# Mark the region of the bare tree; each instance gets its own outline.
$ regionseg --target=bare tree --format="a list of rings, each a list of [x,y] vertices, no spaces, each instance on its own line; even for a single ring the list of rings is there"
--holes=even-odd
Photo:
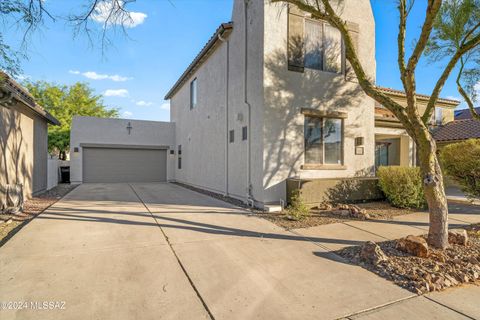
[[[358,79],[359,84],[366,94],[392,112],[399,120],[418,147],[419,163],[424,179],[424,190],[429,209],[430,224],[428,238],[428,243],[434,247],[443,249],[448,246],[448,208],[444,188],[441,168],[436,154],[437,146],[429,130],[428,124],[444,84],[459,61],[480,45],[480,34],[475,26],[466,32],[458,47],[445,57],[448,61],[431,94],[426,110],[421,114],[417,101],[415,74],[419,60],[424,54],[431,37],[435,22],[442,7],[443,0],[428,0],[426,12],[419,37],[413,45],[413,51],[407,60],[405,46],[405,39],[407,27],[407,18],[415,1],[398,0],[399,19],[397,40],[398,44],[397,61],[407,101],[407,107],[401,105],[383,93],[376,86],[373,80],[368,77],[355,49],[353,41],[348,29],[347,22],[341,16],[337,8],[340,0],[270,0],[275,3],[286,3],[295,6],[299,9],[311,14],[312,18],[326,21],[341,32],[345,44],[346,58],[352,67]]]
[[[12,45],[7,43],[0,32],[0,67],[15,77],[20,71],[21,60],[28,58],[27,49],[28,45],[28,41],[33,33],[44,26],[47,18],[54,22],[61,21],[69,23],[73,30],[74,36],[82,35],[86,35],[92,45],[100,43],[103,55],[106,48],[112,44],[109,38],[110,33],[120,30],[126,35],[126,28],[131,27],[134,23],[132,12],[128,10],[128,5],[137,0],[84,0],[84,5],[66,17],[55,13],[48,7],[49,3],[42,0],[1,0],[0,5],[0,31],[3,31],[10,28],[17,28],[22,35],[22,41],[19,49],[15,50]],[[93,20],[97,25],[92,24]]]

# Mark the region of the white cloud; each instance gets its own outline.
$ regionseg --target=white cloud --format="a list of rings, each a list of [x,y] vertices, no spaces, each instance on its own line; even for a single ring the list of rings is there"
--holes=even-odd
[[[122,114],[122,117],[125,118],[129,118],[133,116],[133,113],[128,111],[124,111]]]
[[[129,94],[127,89],[109,89],[104,92],[104,96],[111,97],[127,97],[128,95]]]
[[[447,96],[444,98],[451,100],[457,100],[459,101],[464,100],[460,97],[456,96]]]
[[[136,103],[137,106],[150,106],[154,104],[151,102],[149,102],[142,100],[138,101]]]
[[[92,71],[82,72],[75,70],[74,71],[70,70],[69,73],[77,75],[82,75],[87,78],[93,80],[103,80],[108,79],[117,82],[123,82],[129,80],[133,79],[128,77],[117,75],[118,74],[112,75],[104,74],[100,74],[96,72]]]
[[[134,11],[126,12],[119,9],[124,5],[124,1],[105,0],[107,1],[100,2],[97,6],[91,17],[95,21],[99,23],[106,24],[105,26],[109,27],[113,25],[122,25],[128,28],[133,28],[143,23],[147,17],[147,14],[140,12],[132,12]]]
[[[164,103],[160,106],[161,109],[166,110],[170,110],[170,103],[168,102]]]

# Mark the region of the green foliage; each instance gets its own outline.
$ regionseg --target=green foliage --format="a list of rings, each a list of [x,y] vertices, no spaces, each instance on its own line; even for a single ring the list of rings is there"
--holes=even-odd
[[[466,195],[472,198],[480,197],[480,139],[471,139],[466,141],[448,145],[441,150],[441,162],[446,173],[450,177],[455,181],[459,183]]]
[[[301,220],[308,216],[310,214],[310,210],[309,209],[306,205],[301,197],[300,191],[299,190],[295,190],[292,195],[290,200],[290,204],[288,208],[286,210],[287,215],[293,219],[296,220]]]
[[[70,86],[58,85],[42,81],[31,83],[26,83],[25,86],[34,97],[38,103],[48,111],[61,122],[61,126],[49,126],[49,148],[50,152],[59,154],[61,158],[64,158],[66,152],[68,152],[69,147],[70,131],[72,118],[76,115],[80,116],[111,117],[118,117],[118,109],[110,109],[104,104],[100,95],[95,95],[94,91],[86,83],[76,83]]]
[[[425,52],[431,61],[439,61],[447,57],[454,56],[458,49],[466,43],[474,38],[479,36],[480,32],[480,0],[449,0],[443,2],[440,10],[435,20],[432,34],[430,38]],[[475,86],[480,79],[480,46],[477,45],[461,57],[460,62],[463,66],[460,72],[459,78],[465,87],[466,91],[472,96],[473,100],[477,99],[476,94]]]
[[[387,167],[380,167],[377,172],[379,179],[379,185],[389,202],[396,207],[405,208],[422,208],[426,206],[425,196],[424,196],[422,176],[418,167],[411,167],[389,166]]]

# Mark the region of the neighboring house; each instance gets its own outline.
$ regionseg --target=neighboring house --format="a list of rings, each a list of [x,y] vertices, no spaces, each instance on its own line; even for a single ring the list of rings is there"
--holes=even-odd
[[[48,133],[47,135],[48,124],[59,125],[57,120],[34,101],[33,97],[26,90],[7,75],[1,72],[0,74],[0,186],[16,184],[22,184],[25,198],[40,193],[47,189]]]
[[[454,119],[450,119],[450,121],[442,126],[438,127],[434,132],[434,137],[437,143],[440,148],[448,144],[455,143],[463,141],[470,139],[480,139],[480,121],[473,119],[470,109],[463,109],[461,110],[456,110],[455,112]],[[478,113],[480,113],[480,106],[474,109]]]
[[[456,110],[455,113],[455,120],[459,120],[472,119],[472,114],[470,110],[471,109],[463,109],[461,110]],[[480,114],[480,107],[478,107],[474,109],[477,114]]]
[[[473,119],[464,119],[460,120],[455,120],[446,124],[434,132],[434,137],[440,147],[448,144],[460,142],[470,139],[480,139],[480,121]]]
[[[243,200],[261,207],[285,201],[287,194],[287,180],[299,185],[307,181],[322,181],[316,184],[334,185],[343,179],[374,176],[376,165],[415,165],[415,146],[397,120],[362,91],[347,61],[340,32],[326,23],[312,19],[301,11],[265,1],[235,0],[231,22],[222,24],[166,96],[171,106],[171,121],[175,123],[176,164],[174,176],[177,181]],[[361,61],[368,76],[374,80],[376,75],[375,48],[375,22],[369,0],[347,0],[342,3],[342,18],[347,21]],[[458,101],[439,99],[435,122],[439,124],[452,116]],[[384,88],[384,92],[403,104],[406,96],[400,91]],[[419,95],[419,103],[425,103],[428,97]]]

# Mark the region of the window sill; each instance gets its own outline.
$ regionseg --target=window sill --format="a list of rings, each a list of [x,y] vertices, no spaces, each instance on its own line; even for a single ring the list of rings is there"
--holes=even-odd
[[[343,165],[339,165],[331,164],[332,165],[324,164],[305,164],[301,166],[302,171],[303,170],[345,170],[348,168],[347,167]]]

